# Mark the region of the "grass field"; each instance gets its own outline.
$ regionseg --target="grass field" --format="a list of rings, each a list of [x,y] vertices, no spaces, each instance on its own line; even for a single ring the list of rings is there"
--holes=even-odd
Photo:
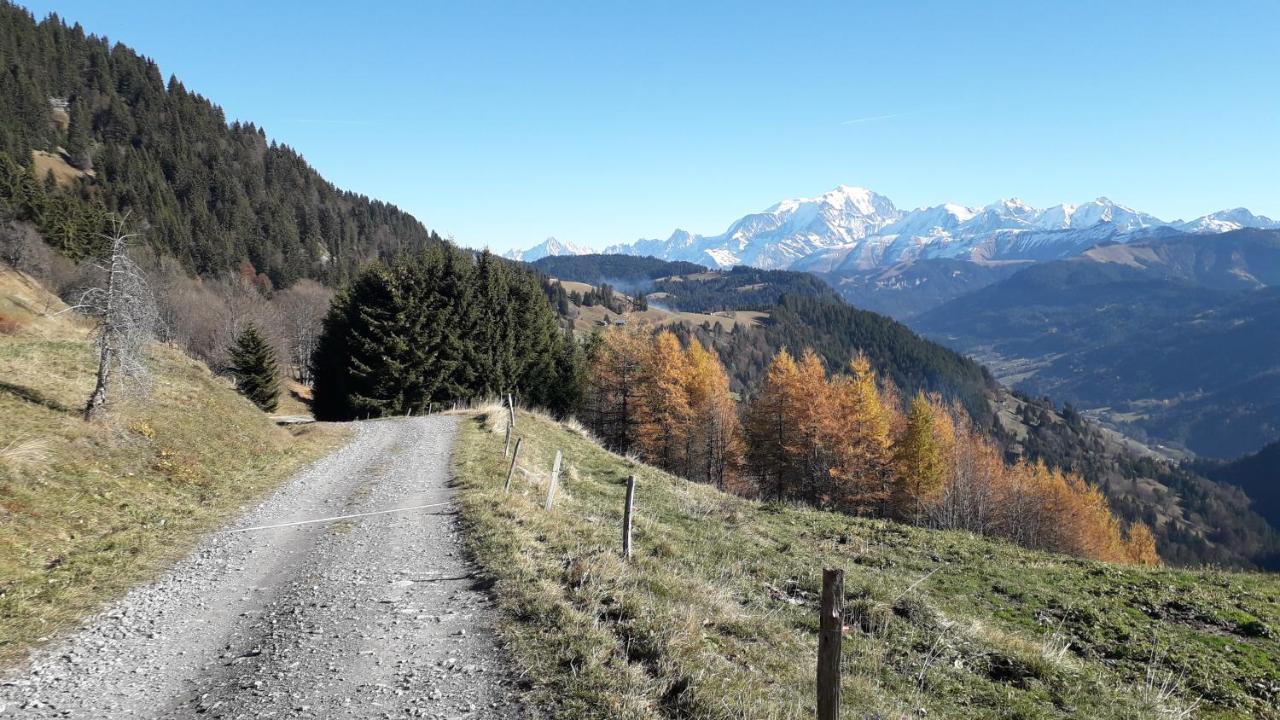
[[[55,636],[114,597],[183,555],[201,534],[268,491],[302,465],[336,446],[346,435],[340,428],[312,424],[292,433],[275,426],[226,382],[175,349],[155,346],[151,356],[156,383],[151,396],[117,405],[103,421],[87,424],[79,416],[93,384],[94,357],[87,328],[70,314],[47,318],[44,313],[62,306],[28,279],[0,270],[0,472],[0,665],[14,662],[33,644]]]
[[[556,718],[813,718],[818,599],[823,566],[846,569],[845,718],[1280,718],[1280,578],[1258,574],[1123,567],[1034,552],[960,533],[931,531],[791,506],[748,501],[675,478],[604,451],[580,433],[532,414],[521,414],[516,433],[525,443],[511,496],[503,496],[502,413],[480,414],[464,423],[454,454],[469,547],[490,577],[504,617],[503,632],[532,687],[531,699]],[[638,475],[634,560],[626,565],[619,558],[623,481],[630,472]],[[554,450],[566,456],[558,500],[550,513],[541,508]]]

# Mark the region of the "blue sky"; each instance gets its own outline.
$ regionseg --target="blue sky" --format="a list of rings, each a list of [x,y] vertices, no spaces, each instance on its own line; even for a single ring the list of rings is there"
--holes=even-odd
[[[1238,206],[1280,217],[1280,2],[858,2],[805,3],[615,2],[500,3],[479,1],[382,3],[112,0],[44,0],[26,4],[39,17],[51,11],[156,59],[163,71],[298,150],[332,182],[407,208],[429,226],[470,246],[526,247],[548,236],[599,247],[640,237],[666,237],[674,227],[714,234],[738,217],[788,197],[815,195],[842,183],[872,188],[906,208],[952,201],[975,206],[1013,195],[1039,206],[1104,196],[1171,220]]]

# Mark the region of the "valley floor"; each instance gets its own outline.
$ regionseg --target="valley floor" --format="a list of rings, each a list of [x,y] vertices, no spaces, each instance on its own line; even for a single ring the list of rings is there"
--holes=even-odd
[[[523,715],[514,682],[493,632],[494,613],[462,551],[448,481],[449,457],[458,419],[435,416],[360,423],[354,441],[303,471],[263,503],[212,535],[156,582],[135,589],[68,638],[39,651],[0,684],[0,717],[144,718],[219,717],[335,718],[428,717],[511,718]],[[327,522],[308,521],[398,508],[414,508]]]

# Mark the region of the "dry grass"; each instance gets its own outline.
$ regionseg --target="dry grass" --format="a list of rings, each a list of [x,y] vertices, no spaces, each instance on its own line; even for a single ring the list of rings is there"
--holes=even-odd
[[[1037,553],[963,534],[935,532],[792,506],[748,501],[672,477],[602,449],[585,436],[543,417],[521,412],[516,433],[525,443],[511,495],[502,495],[504,408],[487,408],[464,424],[454,453],[470,550],[493,577],[507,639],[533,687],[532,700],[555,718],[812,718],[820,569],[836,566],[846,569],[845,694],[848,718],[1172,718],[1166,710],[1194,708],[1193,717],[1276,717],[1270,691],[1280,667],[1277,639],[1236,632],[1224,646],[1220,630],[1164,621],[1133,609],[1177,601],[1220,623],[1255,621],[1270,629],[1280,620],[1280,584],[1268,576],[1118,567]],[[623,480],[633,472],[638,478],[633,562],[623,564],[618,556]],[[544,513],[545,479],[556,448],[563,451],[567,467],[555,508]],[[1156,660],[1134,654],[1134,638],[1155,636],[1174,649]]]
[[[72,184],[81,177],[93,177],[93,172],[82,171],[70,165],[60,155],[38,150],[33,150],[32,157],[34,176],[42,182],[49,172],[53,173],[58,186],[67,186]]]
[[[301,465],[340,443],[346,431],[330,426],[308,426],[295,433],[277,427],[204,366],[169,347],[152,347],[151,358],[157,383],[150,398],[118,404],[103,422],[84,423],[79,414],[93,384],[94,358],[86,327],[71,314],[41,316],[42,307],[58,310],[57,302],[28,280],[9,271],[0,271],[0,310],[22,315],[27,324],[15,335],[0,336],[0,494],[0,664],[14,661],[32,644],[56,635],[119,593],[181,556],[201,534],[272,488]]]

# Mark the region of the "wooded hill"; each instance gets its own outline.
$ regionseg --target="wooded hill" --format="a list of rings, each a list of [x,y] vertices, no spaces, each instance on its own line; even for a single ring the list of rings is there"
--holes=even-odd
[[[1078,473],[1105,492],[1113,508],[1123,519],[1151,525],[1164,559],[1179,564],[1215,563],[1229,566],[1276,567],[1280,560],[1280,541],[1274,528],[1251,508],[1251,499],[1240,491],[1157,457],[1140,445],[1094,425],[1069,406],[1059,408],[1049,400],[1011,392],[993,380],[982,365],[922,337],[890,318],[848,306],[813,276],[802,273],[741,268],[734,271],[663,277],[650,286],[650,297],[679,310],[687,296],[697,308],[748,308],[768,312],[757,327],[741,326],[727,331],[716,326],[674,325],[669,328],[686,344],[695,339],[716,350],[737,395],[749,400],[759,391],[769,364],[780,349],[815,349],[828,372],[843,372],[854,353],[864,352],[878,376],[891,380],[904,399],[921,390],[964,404],[977,428],[1000,443],[1009,462],[1041,460],[1056,468]],[[574,259],[562,257],[557,267],[565,278],[574,278]]]
[[[156,63],[121,44],[91,34],[54,16],[37,23],[27,10],[0,0],[0,191],[0,215],[34,223],[49,242],[72,258],[91,252],[108,212],[127,213],[145,228],[146,243],[180,260],[185,269],[205,276],[227,274],[247,261],[279,288],[305,277],[336,285],[348,280],[362,261],[440,241],[415,218],[391,205],[333,187],[290,148],[268,140],[264,131],[251,123],[229,122],[217,104],[185,88],[174,76],[165,81]],[[33,171],[35,152],[47,152],[73,170],[65,181]]]

